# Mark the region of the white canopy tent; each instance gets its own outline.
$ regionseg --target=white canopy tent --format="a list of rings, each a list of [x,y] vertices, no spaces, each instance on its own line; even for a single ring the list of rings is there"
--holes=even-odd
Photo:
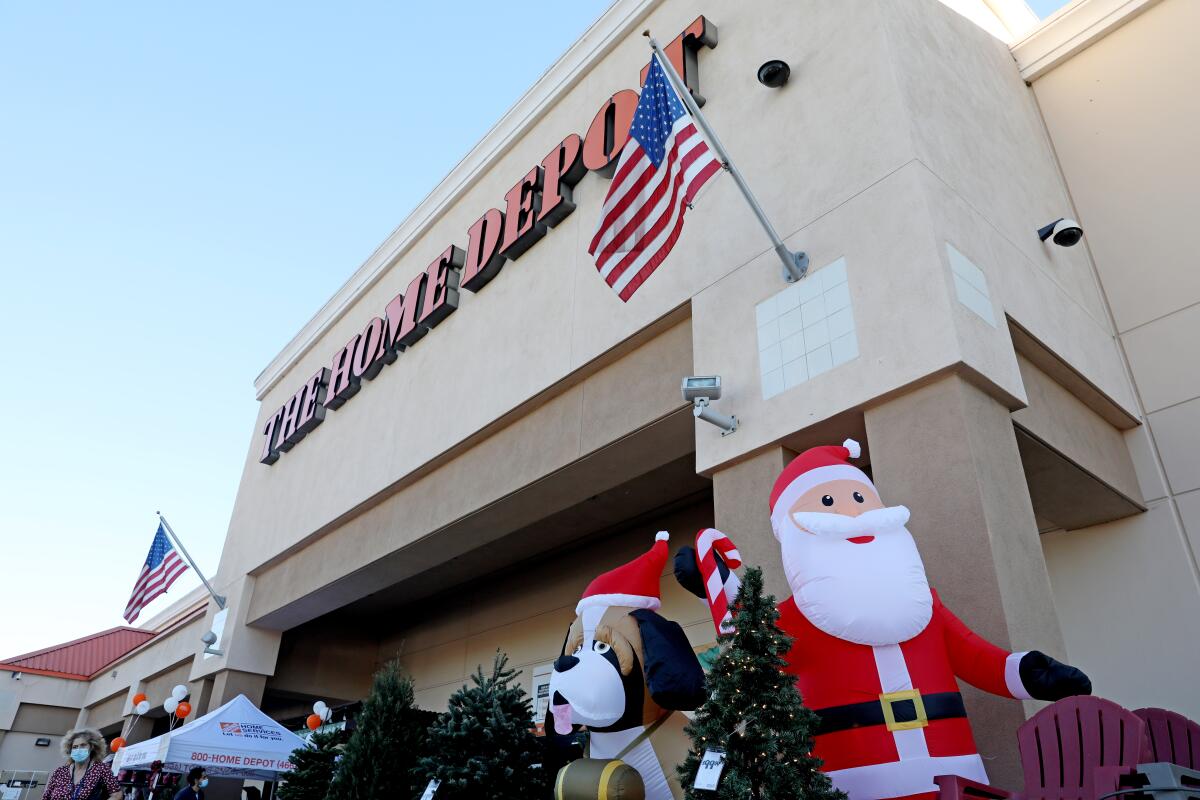
[[[164,771],[185,773],[193,767],[203,767],[210,776],[260,780],[277,780],[282,772],[292,770],[290,755],[294,750],[308,746],[305,740],[285,728],[265,714],[243,695],[239,695],[233,700],[204,716],[157,737],[124,747],[117,754],[113,770],[129,769],[148,770],[154,761],[162,761]]]

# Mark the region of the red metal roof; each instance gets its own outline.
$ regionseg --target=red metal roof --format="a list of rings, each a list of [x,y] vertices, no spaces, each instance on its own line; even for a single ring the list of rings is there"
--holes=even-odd
[[[155,632],[129,627],[116,627],[83,638],[5,660],[0,662],[0,668],[49,674],[67,678],[87,679],[155,636]]]

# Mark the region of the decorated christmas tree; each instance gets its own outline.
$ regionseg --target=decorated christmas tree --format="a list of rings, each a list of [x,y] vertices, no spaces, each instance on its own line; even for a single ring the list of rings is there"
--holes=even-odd
[[[341,745],[346,741],[345,731],[314,732],[309,741],[310,747],[294,750],[290,757],[294,767],[286,776],[277,793],[280,800],[324,800],[329,791]]]
[[[344,749],[328,793],[329,800],[377,800],[381,798],[413,798],[419,795],[412,773],[422,749],[427,727],[427,714],[414,707],[413,682],[394,661],[385,665],[374,677],[372,689],[356,719],[356,726]]]
[[[549,795],[548,777],[541,767],[541,745],[532,730],[530,699],[515,680],[519,673],[507,667],[507,657],[498,651],[490,675],[485,675],[481,666],[472,678],[472,687],[464,686],[451,696],[448,709],[428,731],[428,756],[421,759],[418,771],[423,787],[431,778],[440,781],[435,800],[528,800]]]
[[[693,746],[678,772],[688,800],[827,800],[844,797],[819,770],[821,761],[811,755],[812,739],[819,722],[818,716],[804,705],[791,677],[782,671],[792,641],[775,626],[778,615],[773,596],[764,596],[761,569],[748,567],[734,605],[734,633],[718,636],[721,651],[708,676],[709,699],[696,713],[694,721],[686,729]],[[698,790],[693,787],[704,754],[709,750],[724,750],[724,766],[716,790]]]

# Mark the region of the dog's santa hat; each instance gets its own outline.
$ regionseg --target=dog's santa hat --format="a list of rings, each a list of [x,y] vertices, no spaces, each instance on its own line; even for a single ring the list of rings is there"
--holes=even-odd
[[[665,530],[656,533],[656,541],[650,550],[632,561],[598,576],[589,584],[576,608],[577,614],[582,614],[584,609],[614,606],[622,606],[655,610],[661,606],[660,593],[660,580],[669,555],[667,542],[670,536]]]
[[[787,465],[775,482],[769,500],[772,526],[777,538],[791,506],[803,495],[815,487],[837,480],[851,480],[859,482],[876,491],[873,482],[862,470],[849,463],[849,459],[861,457],[861,448],[859,443],[852,439],[846,439],[841,446],[821,446],[812,448],[800,454]]]

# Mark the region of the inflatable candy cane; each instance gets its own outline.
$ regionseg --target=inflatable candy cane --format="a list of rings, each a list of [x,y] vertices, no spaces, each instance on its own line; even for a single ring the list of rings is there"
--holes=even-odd
[[[704,584],[708,604],[718,633],[732,633],[734,629],[730,610],[740,586],[740,580],[732,570],[741,566],[740,554],[730,538],[716,529],[706,528],[698,532],[696,538],[696,558]],[[719,563],[714,551],[719,552],[723,563]]]

